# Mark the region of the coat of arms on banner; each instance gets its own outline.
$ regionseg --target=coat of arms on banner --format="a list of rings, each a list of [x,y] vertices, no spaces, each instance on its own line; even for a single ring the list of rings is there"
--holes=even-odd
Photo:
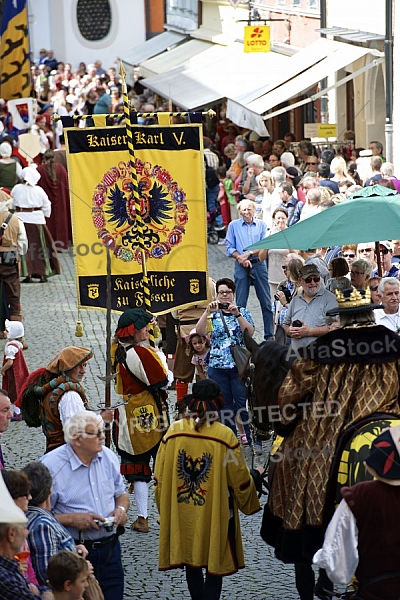
[[[186,193],[163,167],[136,159],[136,168],[140,205],[140,214],[143,225],[142,237],[145,250],[146,258],[162,258],[170,252],[172,248],[179,245],[185,232],[185,226],[188,221],[189,210],[185,201]],[[93,196],[92,220],[104,245],[112,250],[117,258],[127,262],[134,260],[141,263],[140,240],[140,233],[137,226],[136,208],[129,171],[129,162],[121,161],[106,172],[94,191]]]

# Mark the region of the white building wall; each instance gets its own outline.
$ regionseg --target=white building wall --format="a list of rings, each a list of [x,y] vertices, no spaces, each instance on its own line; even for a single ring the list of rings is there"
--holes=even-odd
[[[382,34],[385,35],[385,0],[328,0],[327,15],[327,27],[331,27],[335,26]]]
[[[112,24],[108,36],[101,41],[89,42],[82,37],[77,24],[76,13],[77,0],[29,0],[28,5],[30,30],[31,48],[34,59],[38,59],[40,48],[53,49],[58,60],[71,63],[73,68],[77,68],[81,60],[87,64],[96,60],[101,60],[104,68],[114,66],[117,59],[127,53],[135,46],[145,42],[145,17],[143,0],[109,0],[112,13]]]

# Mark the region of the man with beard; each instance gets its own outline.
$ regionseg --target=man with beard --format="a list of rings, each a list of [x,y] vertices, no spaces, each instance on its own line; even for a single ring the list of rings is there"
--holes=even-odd
[[[288,337],[291,337],[291,345],[294,350],[308,346],[312,342],[317,338],[325,334],[331,329],[326,323],[326,312],[337,307],[337,302],[335,296],[321,285],[321,276],[317,267],[313,264],[308,264],[301,268],[299,282],[303,289],[301,293],[294,297],[290,304],[284,320],[283,326]]]

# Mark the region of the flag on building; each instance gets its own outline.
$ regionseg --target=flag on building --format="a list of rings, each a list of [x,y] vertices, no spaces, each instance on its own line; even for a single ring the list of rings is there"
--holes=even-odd
[[[27,0],[5,0],[3,17],[0,32],[0,98],[7,100],[29,96],[30,84],[30,69],[28,28],[27,9]]]
[[[7,103],[8,112],[11,114],[12,118],[13,125],[16,129],[20,130],[24,130],[29,128],[34,122],[33,107],[33,98],[21,98],[16,100],[9,100]]]
[[[70,183],[76,275],[79,306],[87,308],[106,308],[106,246],[110,249],[112,257],[111,272],[112,310],[123,311],[130,307],[144,307],[144,299],[140,245],[141,238],[144,244],[152,312],[159,314],[207,301],[207,272],[206,209],[204,183],[204,166],[201,124],[185,124],[181,125],[132,126],[133,140],[143,234],[137,226],[136,211],[129,168],[130,160],[125,127],[65,128],[69,179]]]

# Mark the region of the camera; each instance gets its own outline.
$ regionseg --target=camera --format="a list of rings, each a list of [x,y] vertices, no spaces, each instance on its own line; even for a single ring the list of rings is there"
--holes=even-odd
[[[281,286],[283,287],[278,288],[278,291],[282,291],[284,293],[287,304],[288,303],[291,301],[292,297],[290,290],[285,286]],[[275,299],[278,300],[279,300],[276,293],[275,295]]]
[[[294,320],[292,323],[292,327],[302,327],[302,322],[299,320]]]
[[[114,524],[114,520],[115,520],[113,516],[108,516],[110,517],[105,517],[105,520],[103,521],[96,520],[98,521],[96,521],[99,526],[100,527],[104,527],[104,529],[108,532],[114,531],[113,530]]]
[[[218,303],[218,308],[224,310],[228,309],[229,305],[229,303]]]

